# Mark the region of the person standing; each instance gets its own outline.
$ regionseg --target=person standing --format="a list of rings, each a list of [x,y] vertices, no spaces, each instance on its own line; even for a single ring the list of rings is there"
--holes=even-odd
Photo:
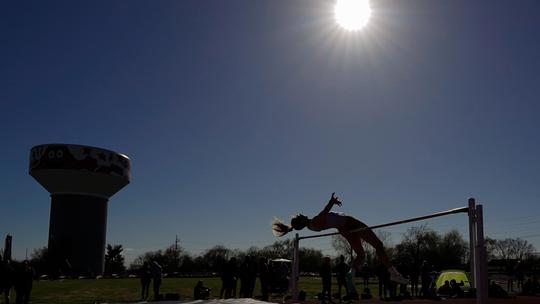
[[[269,287],[270,273],[269,266],[265,258],[261,257],[259,260],[258,266],[258,270],[261,289],[262,298],[262,301],[268,301],[269,295]]]
[[[428,298],[430,295],[431,275],[431,268],[427,261],[423,260],[421,268],[420,270],[421,280],[421,289],[420,296],[424,298]]]
[[[250,286],[249,270],[251,257],[248,255],[246,255],[243,262],[242,263],[239,268],[240,288],[239,297],[242,298],[250,298],[249,292]]]
[[[156,301],[160,300],[160,288],[162,280],[162,268],[160,264],[156,261],[153,261],[151,265],[151,271],[153,282],[154,300]]]
[[[10,303],[10,295],[12,287],[14,283],[14,270],[11,264],[11,260],[0,260],[0,295],[4,296],[4,303]]]
[[[321,266],[320,271],[320,276],[322,280],[322,297],[321,299],[324,303],[327,298],[329,302],[332,302],[331,286],[332,270],[331,265],[331,261],[330,257],[325,257]]]
[[[224,268],[223,276],[224,294],[224,299],[232,298],[236,298],[236,290],[238,274],[237,259],[233,256],[227,263]]]
[[[507,277],[507,291],[509,292],[513,292],[513,288],[515,275],[515,266],[512,260],[507,259],[506,261],[505,270]]]
[[[418,287],[419,279],[418,281],[420,271],[420,267],[419,262],[415,256],[415,260],[412,266],[410,275],[411,291],[411,296],[414,297],[418,296],[419,292]]]
[[[525,271],[524,266],[521,260],[518,260],[515,266],[515,268],[514,272],[517,283],[517,288],[521,291],[523,291],[523,286],[525,274]]]
[[[345,259],[343,255],[340,255],[338,263],[335,269],[336,273],[336,277],[338,288],[338,295],[340,303],[342,299],[342,286],[344,289],[346,294],[348,294],[348,292],[346,282],[346,277],[347,273],[349,270],[349,266],[345,263]]]
[[[248,265],[248,283],[249,281],[248,290],[248,298],[253,298],[254,288],[255,290],[255,284],[257,276],[258,270],[257,262],[254,256],[251,256],[250,261]]]
[[[371,270],[368,264],[364,262],[364,266],[362,268],[362,272],[361,274],[363,279],[364,289],[365,291],[368,287],[369,289],[369,281],[371,274]]]
[[[148,298],[149,292],[149,288],[151,281],[151,273],[150,268],[148,262],[144,262],[143,265],[140,270],[141,290],[141,300],[147,300]]]
[[[390,291],[390,285],[389,274],[385,266],[379,261],[379,262],[376,267],[376,274],[378,278],[379,294],[379,298],[382,300],[386,298],[387,298],[387,291]]]
[[[18,268],[15,273],[15,278],[14,285],[16,293],[16,304],[28,304],[29,302],[31,292],[33,284],[33,279],[35,275],[34,269],[32,267],[29,261],[25,260]]]

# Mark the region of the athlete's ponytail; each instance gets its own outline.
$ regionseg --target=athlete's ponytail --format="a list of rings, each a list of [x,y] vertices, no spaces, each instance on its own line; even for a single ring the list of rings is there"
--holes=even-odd
[[[283,236],[289,232],[293,230],[293,228],[292,227],[281,222],[279,219],[275,218],[274,218],[272,222],[272,231],[275,236],[279,237]]]

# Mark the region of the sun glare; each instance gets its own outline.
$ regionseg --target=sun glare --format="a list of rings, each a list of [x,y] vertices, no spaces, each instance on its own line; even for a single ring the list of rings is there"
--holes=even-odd
[[[335,5],[334,10],[336,21],[340,26],[347,30],[356,31],[362,29],[368,22],[371,15],[371,9],[370,5],[369,0],[337,0]]]

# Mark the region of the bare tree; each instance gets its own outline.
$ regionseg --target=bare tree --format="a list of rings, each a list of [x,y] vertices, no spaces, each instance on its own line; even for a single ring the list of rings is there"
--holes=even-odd
[[[354,252],[351,246],[347,240],[345,238],[340,235],[333,235],[332,238],[332,246],[337,253],[344,256],[351,262],[354,260]]]
[[[502,259],[522,259],[526,258],[532,254],[535,250],[534,246],[526,241],[520,238],[514,239],[510,238],[499,240],[495,240],[489,239],[489,244],[493,251],[493,255],[497,258]]]
[[[535,249],[533,245],[527,242],[527,241],[520,238],[512,239],[512,240],[510,244],[511,248],[511,251],[513,258],[521,260],[529,257],[534,253]]]
[[[265,246],[261,251],[261,255],[266,257],[269,258],[274,258],[278,257],[285,258],[291,258],[292,250],[293,247],[292,240],[279,240],[281,241],[276,241],[271,245]]]
[[[386,248],[390,248],[392,247],[391,240],[391,233],[385,230],[377,230],[376,233],[377,237],[380,239],[383,244],[384,247]]]

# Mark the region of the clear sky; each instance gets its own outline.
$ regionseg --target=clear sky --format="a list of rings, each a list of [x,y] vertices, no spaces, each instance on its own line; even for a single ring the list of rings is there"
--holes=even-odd
[[[220,243],[232,249],[268,245],[275,240],[269,228],[273,215],[285,219],[298,212],[313,215],[321,209],[333,190],[344,200],[341,211],[373,224],[464,206],[469,197],[475,197],[485,205],[486,234],[496,238],[521,236],[540,249],[540,17],[540,1],[510,1],[428,0],[418,1],[372,0],[373,15],[367,27],[359,33],[341,30],[333,21],[332,1],[194,1],[5,1],[0,4],[0,160],[0,235],[13,234],[15,257],[24,258],[25,251],[47,244],[50,199],[47,192],[28,175],[29,150],[33,145],[58,142],[91,145],[124,153],[132,159],[132,182],[109,202],[107,242],[126,246],[128,260],[145,251],[164,249],[179,235],[182,246],[194,254]],[[430,227],[442,232],[455,227],[466,234],[467,217],[458,215],[429,222]],[[390,229],[396,240],[405,227]],[[326,246],[313,241],[310,246]]]

